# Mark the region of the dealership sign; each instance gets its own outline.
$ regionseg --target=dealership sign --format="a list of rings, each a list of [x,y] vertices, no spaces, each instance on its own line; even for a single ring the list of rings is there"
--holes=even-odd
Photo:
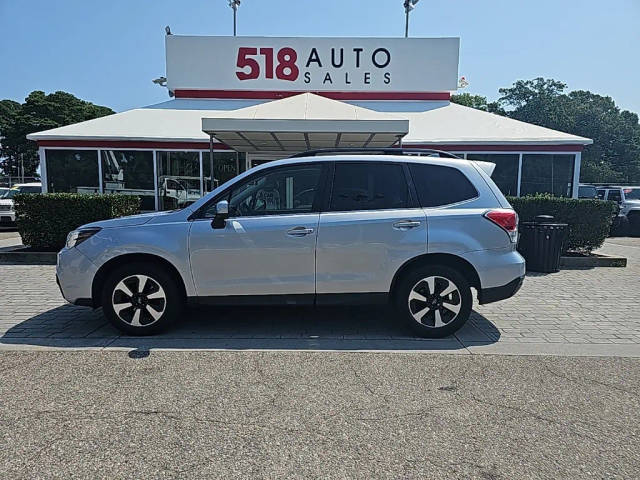
[[[259,90],[272,91],[445,92],[457,89],[459,44],[459,38],[285,38],[263,37],[201,37],[169,35],[166,39],[167,83],[170,90]]]

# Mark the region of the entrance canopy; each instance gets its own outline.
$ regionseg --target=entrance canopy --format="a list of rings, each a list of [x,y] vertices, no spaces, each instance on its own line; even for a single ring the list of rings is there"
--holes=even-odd
[[[308,93],[292,97],[227,112],[212,118],[202,118],[202,131],[214,137],[219,141],[240,152],[274,151],[299,151],[322,148],[345,147],[388,147],[397,142],[409,132],[409,121],[387,113],[378,112]]]

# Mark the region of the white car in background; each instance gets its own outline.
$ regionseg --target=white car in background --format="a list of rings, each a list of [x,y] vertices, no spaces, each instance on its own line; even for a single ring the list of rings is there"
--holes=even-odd
[[[19,193],[41,193],[42,189],[42,186],[40,182],[34,182],[32,183],[16,184],[4,194],[4,196],[0,197],[0,225],[11,225],[15,224],[15,214],[13,197]]]

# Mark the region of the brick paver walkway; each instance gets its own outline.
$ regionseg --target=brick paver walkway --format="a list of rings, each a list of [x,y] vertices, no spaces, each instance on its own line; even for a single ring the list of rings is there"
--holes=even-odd
[[[394,350],[442,350],[454,353],[503,353],[640,356],[640,239],[615,238],[608,241],[601,252],[627,256],[628,268],[601,268],[563,271],[553,274],[529,274],[521,291],[512,299],[484,306],[476,305],[470,322],[453,337],[436,341],[415,338],[394,322],[393,311],[383,308],[222,308],[191,310],[170,331],[152,338],[123,337],[106,322],[101,312],[65,304],[55,284],[53,266],[0,265],[0,348],[103,348],[188,348]]]

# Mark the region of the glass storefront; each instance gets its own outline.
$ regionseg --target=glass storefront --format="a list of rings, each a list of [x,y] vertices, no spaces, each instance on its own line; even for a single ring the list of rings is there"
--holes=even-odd
[[[496,166],[491,177],[504,195],[513,196],[517,196],[519,158],[519,154],[482,154],[468,153],[466,159],[490,162],[495,164]]]
[[[200,152],[184,152],[178,151],[172,152],[158,151],[156,155],[157,162],[159,210],[169,210],[183,208],[193,203],[201,197],[200,166]]]
[[[572,197],[574,162],[575,156],[572,154],[524,154],[522,163],[521,196],[538,193],[549,193],[559,197]]]
[[[59,192],[78,193],[99,193],[99,185],[98,162],[97,151],[93,150],[59,150],[47,149],[45,153],[47,164],[47,191],[53,193]]]
[[[245,170],[247,157],[244,153],[217,150],[214,155],[215,171],[215,186],[211,183],[211,159],[208,151],[156,151],[157,193],[154,180],[153,150],[101,150],[102,187],[103,193],[120,193],[140,196],[142,200],[142,210],[156,210],[156,193],[159,210],[168,210],[187,206],[199,199],[202,193],[207,193]],[[46,163],[47,192],[100,193],[100,183],[97,150],[81,150],[45,149]],[[550,193],[556,196],[572,197],[575,154],[523,154],[520,194]],[[497,164],[491,177],[505,195],[517,195],[519,153],[494,154],[468,153],[466,157],[472,160],[487,161]],[[249,157],[259,164],[271,159]]]
[[[115,193],[141,196],[141,210],[155,210],[154,170],[153,163],[153,151],[146,151],[102,150],[103,193]]]
[[[212,185],[211,172],[211,158],[209,152],[203,152],[203,166],[204,188],[205,194],[211,191],[216,187],[231,179],[244,171],[243,166],[245,158],[245,154],[236,152],[225,152],[215,151],[213,159],[215,173],[214,177],[216,181]]]

